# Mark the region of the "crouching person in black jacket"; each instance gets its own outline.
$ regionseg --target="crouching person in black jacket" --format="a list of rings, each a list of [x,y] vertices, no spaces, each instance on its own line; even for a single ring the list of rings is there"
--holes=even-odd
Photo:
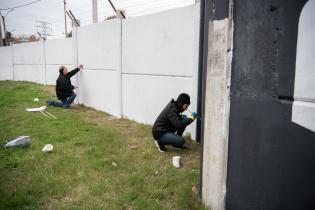
[[[73,102],[76,96],[76,95],[73,91],[76,87],[72,86],[70,78],[73,76],[78,72],[83,69],[83,65],[80,65],[79,67],[69,72],[67,67],[63,66],[60,66],[59,71],[59,76],[56,82],[56,93],[57,97],[61,102],[47,100],[47,104],[50,105],[58,107],[69,108],[70,106]]]
[[[152,133],[155,140],[155,143],[161,153],[162,152],[166,151],[165,145],[171,145],[173,148],[184,149],[187,148],[184,146],[185,140],[182,135],[186,127],[196,119],[197,115],[194,111],[188,118],[185,114],[183,117],[180,113],[184,112],[190,104],[190,98],[188,94],[182,93],[178,97],[175,102],[173,98],[171,101],[164,109],[160,114],[156,120],[153,126]]]

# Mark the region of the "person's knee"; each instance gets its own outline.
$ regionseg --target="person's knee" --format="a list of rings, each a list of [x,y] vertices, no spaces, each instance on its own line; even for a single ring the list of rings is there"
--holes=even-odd
[[[185,139],[181,136],[179,136],[178,140],[178,144],[183,145],[185,144]]]

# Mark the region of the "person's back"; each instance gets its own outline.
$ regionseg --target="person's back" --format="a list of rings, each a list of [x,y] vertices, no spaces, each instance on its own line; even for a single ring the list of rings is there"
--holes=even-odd
[[[173,100],[167,104],[167,105],[162,111],[159,115],[154,124],[152,129],[152,133],[155,140],[159,139],[164,133],[168,132],[172,132],[172,133],[176,132],[176,130],[172,124],[169,118],[169,114],[171,113],[179,116],[180,119],[180,112],[174,100]]]
[[[72,86],[70,78],[72,77],[66,76],[70,74],[70,72],[69,72],[65,75],[62,73],[60,73],[58,78],[56,81],[56,94],[58,99],[62,101],[68,99],[66,98],[70,96],[74,93],[73,92],[74,87]],[[73,75],[79,71],[76,68],[73,73],[74,73]]]

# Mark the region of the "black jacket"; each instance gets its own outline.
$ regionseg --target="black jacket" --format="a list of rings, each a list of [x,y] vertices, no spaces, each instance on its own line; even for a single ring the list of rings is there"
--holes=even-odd
[[[194,121],[191,119],[182,120],[182,118],[180,114],[180,110],[175,101],[173,99],[164,109],[160,114],[156,120],[153,126],[152,131],[153,136],[155,140],[159,140],[163,134],[167,133],[168,132],[175,133],[179,135],[182,135],[187,125],[191,124]]]
[[[73,94],[73,91],[74,87],[71,83],[71,82],[70,78],[76,74],[78,71],[79,73],[79,68],[77,68],[69,72],[65,75],[62,73],[61,72],[56,82],[56,94],[58,99],[62,101],[65,100]]]

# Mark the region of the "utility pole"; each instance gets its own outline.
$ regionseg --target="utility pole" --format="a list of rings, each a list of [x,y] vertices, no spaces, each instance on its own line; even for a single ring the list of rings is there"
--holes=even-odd
[[[51,26],[52,24],[47,22],[41,21],[35,21],[39,23],[39,25],[37,25],[37,33],[41,35],[39,36],[42,37],[45,41],[47,38],[47,36],[51,36],[52,30],[52,26]]]
[[[2,19],[4,32],[4,41],[5,39],[4,45],[7,46],[5,45],[9,45],[10,42],[8,40],[7,32],[6,28],[5,19],[8,14],[13,11],[15,10],[13,9],[9,9],[11,10],[7,11],[6,15],[3,16],[1,12],[1,11],[0,9],[0,14]],[[2,35],[1,33],[1,37],[2,39]]]
[[[66,0],[64,0],[64,12],[65,26],[65,36],[67,39],[67,26],[66,13]]]
[[[5,19],[3,15],[1,15],[3,24],[4,32],[4,41],[5,39],[4,45],[6,46],[7,45],[7,41],[6,36],[7,38],[6,30]]]
[[[92,0],[92,13],[93,23],[97,23],[98,21],[98,11],[97,0]]]

